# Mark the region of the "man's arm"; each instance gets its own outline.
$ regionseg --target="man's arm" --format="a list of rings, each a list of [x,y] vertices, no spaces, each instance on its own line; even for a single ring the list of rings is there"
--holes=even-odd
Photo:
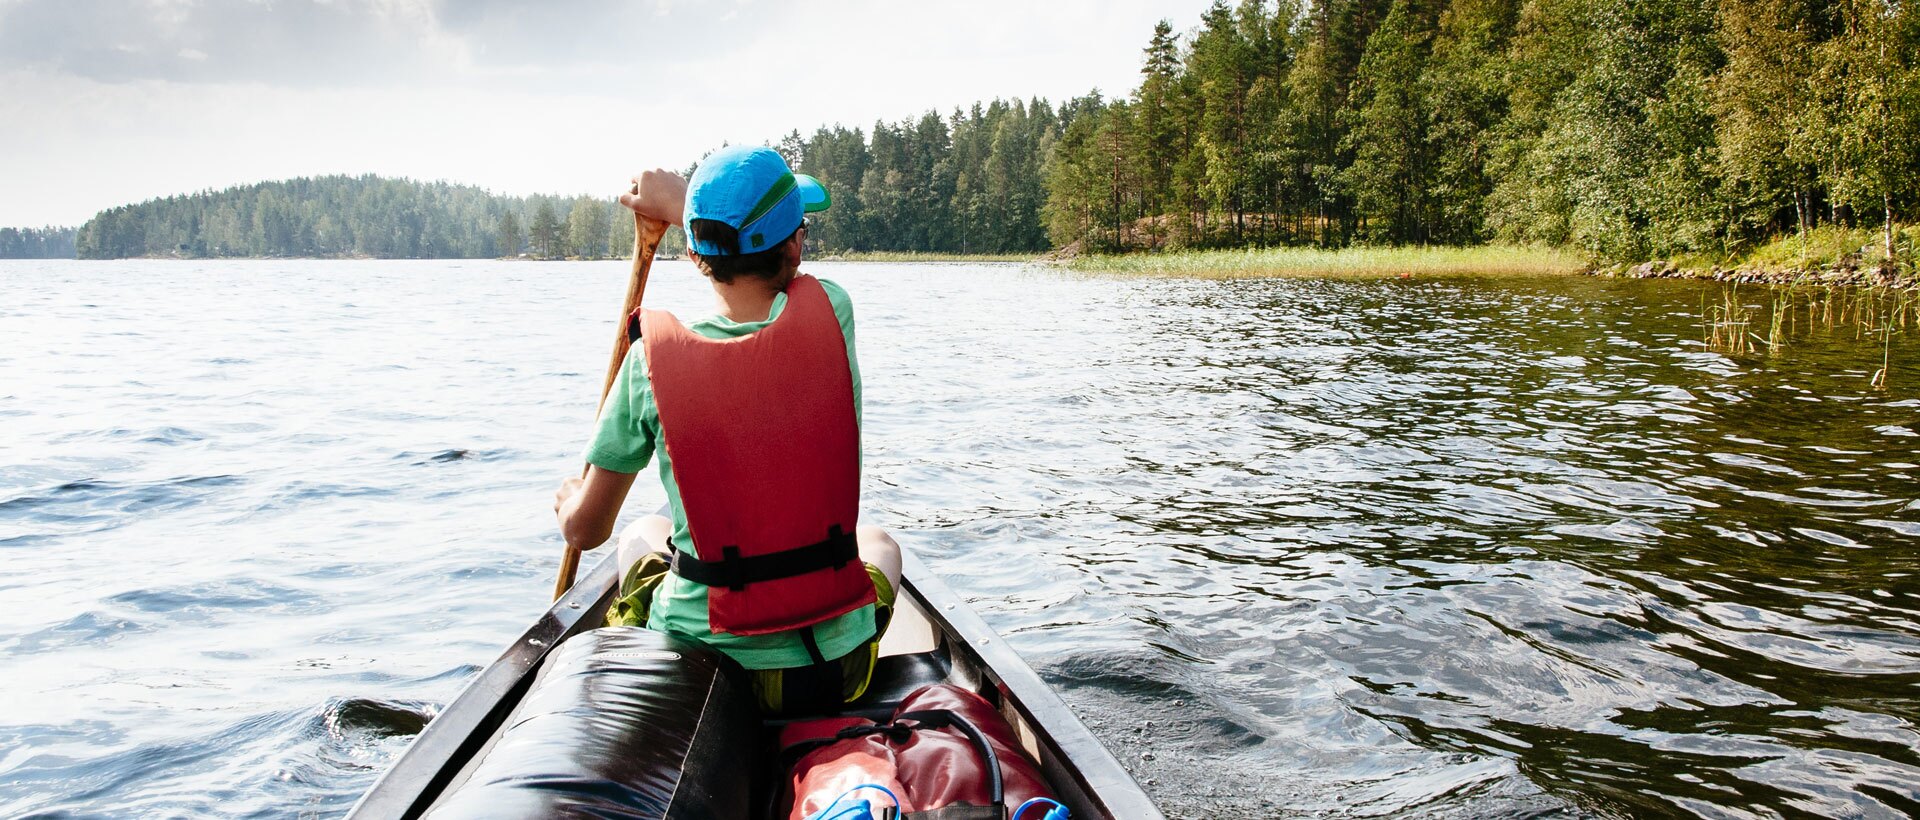
[[[563,482],[555,495],[555,510],[564,539],[569,546],[578,551],[592,550],[611,538],[622,505],[637,474],[617,472],[590,465],[585,478],[572,478]]]
[[[556,492],[554,507],[564,539],[571,548],[581,551],[591,550],[606,542],[612,535],[621,506],[637,475],[590,465],[584,478],[571,478],[564,481]],[[633,177],[631,190],[618,196],[620,202],[640,215],[662,220],[674,225],[682,224],[687,182],[677,174],[656,168]],[[612,385],[601,420],[605,439],[605,425],[611,423],[634,428],[633,419],[623,410],[627,396],[626,367],[623,363],[618,380]],[[651,452],[651,443],[644,441],[636,460],[643,465]]]

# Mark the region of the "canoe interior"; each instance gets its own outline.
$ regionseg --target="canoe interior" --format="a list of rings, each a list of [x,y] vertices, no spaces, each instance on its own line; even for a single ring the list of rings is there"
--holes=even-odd
[[[844,713],[880,718],[909,692],[929,683],[952,682],[981,694],[1007,718],[1075,818],[1160,818],[1159,810],[1107,750],[1065,706],[1054,691],[961,600],[909,553],[905,556],[902,588],[868,695]],[[527,692],[546,653],[567,638],[597,626],[615,591],[617,569],[612,555],[602,560],[437,716],[353,808],[351,818],[411,818],[421,816],[462,781],[487,750],[507,715]]]

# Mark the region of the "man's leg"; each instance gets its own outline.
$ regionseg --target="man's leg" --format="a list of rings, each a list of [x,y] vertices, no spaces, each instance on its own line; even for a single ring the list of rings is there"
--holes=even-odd
[[[620,569],[618,596],[608,611],[606,621],[610,626],[645,626],[653,594],[667,569],[667,562],[660,556],[648,561],[648,556],[667,549],[672,527],[667,519],[653,514],[633,522],[618,536],[615,558]]]
[[[633,522],[622,531],[618,539],[618,554],[621,577],[624,578],[633,565],[650,552],[669,552],[672,524],[668,518],[655,514],[650,514]]]
[[[895,590],[899,589],[902,567],[901,550],[896,541],[882,528],[870,525],[859,525],[856,531],[859,555],[864,562],[879,568]]]

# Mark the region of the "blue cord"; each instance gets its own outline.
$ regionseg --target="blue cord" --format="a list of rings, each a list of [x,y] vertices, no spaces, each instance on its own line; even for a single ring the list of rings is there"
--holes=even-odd
[[[1019,820],[1027,809],[1037,804],[1050,804],[1055,807],[1042,816],[1042,820],[1069,820],[1070,812],[1067,807],[1055,800],[1044,797],[1035,797],[1024,802],[1010,815],[1009,820]]]
[[[897,814],[900,807],[900,802],[897,796],[886,787],[875,784],[862,784],[853,787],[840,794],[823,809],[809,816],[808,820],[862,820],[861,815],[853,812],[859,812],[858,807],[849,805],[847,812],[835,816],[832,811],[848,796],[863,789],[876,789],[886,794],[893,802]],[[873,817],[871,802],[867,802],[866,818]]]

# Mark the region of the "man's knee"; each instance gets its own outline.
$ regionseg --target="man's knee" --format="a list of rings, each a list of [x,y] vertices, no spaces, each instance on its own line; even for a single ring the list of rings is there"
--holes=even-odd
[[[856,531],[859,552],[862,560],[879,568],[897,590],[900,580],[902,563],[901,550],[898,544],[885,529],[871,525],[859,525]]]
[[[647,515],[630,523],[619,535],[617,549],[623,574],[642,557],[650,552],[669,550],[672,526],[670,520],[658,515]]]

